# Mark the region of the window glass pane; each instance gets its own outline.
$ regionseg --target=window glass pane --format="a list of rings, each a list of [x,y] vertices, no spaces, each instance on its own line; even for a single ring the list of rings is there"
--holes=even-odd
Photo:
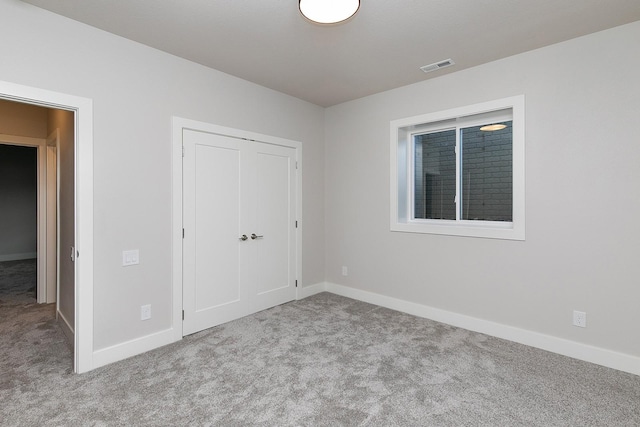
[[[455,152],[456,134],[455,129],[414,136],[414,213],[416,219],[441,219],[456,220],[456,206],[455,202],[456,188],[456,156]]]
[[[512,199],[513,195],[512,140],[512,120],[500,123],[506,125],[505,129],[490,131],[480,131],[481,126],[470,127],[461,129],[462,162],[461,175],[461,218],[465,220],[506,221],[512,221],[513,215]]]

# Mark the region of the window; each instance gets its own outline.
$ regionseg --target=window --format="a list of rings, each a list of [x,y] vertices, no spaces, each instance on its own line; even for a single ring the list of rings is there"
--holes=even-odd
[[[457,109],[399,120],[391,121],[391,231],[399,231],[524,240],[524,97],[520,96]]]

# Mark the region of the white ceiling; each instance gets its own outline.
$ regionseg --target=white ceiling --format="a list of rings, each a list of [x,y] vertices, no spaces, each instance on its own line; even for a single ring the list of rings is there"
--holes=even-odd
[[[353,19],[335,26],[314,25],[301,17],[295,0],[26,0],[29,3],[127,38],[322,106],[329,106],[375,93],[402,86],[612,27],[640,20],[640,0],[362,0],[361,8]],[[449,58],[456,62],[454,66],[425,75],[418,67]]]

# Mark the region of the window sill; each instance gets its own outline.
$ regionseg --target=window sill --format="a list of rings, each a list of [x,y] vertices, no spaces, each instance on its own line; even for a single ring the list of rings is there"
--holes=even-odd
[[[444,220],[432,221],[427,220],[423,221],[417,221],[392,223],[390,229],[396,232],[404,232],[426,234],[433,234],[455,236],[479,238],[484,238],[525,241],[524,227],[519,227],[515,224],[510,222],[491,222],[485,221],[481,223],[476,223],[472,221],[448,221]]]

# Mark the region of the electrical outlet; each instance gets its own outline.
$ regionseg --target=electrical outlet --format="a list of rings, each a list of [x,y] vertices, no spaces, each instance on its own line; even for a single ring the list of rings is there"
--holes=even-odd
[[[140,319],[143,320],[147,320],[151,318],[151,305],[142,305],[140,311]]]
[[[586,312],[576,311],[574,309],[573,314],[573,325],[579,327],[586,328],[586,323],[587,319],[586,316],[587,316]]]
[[[348,276],[348,270],[347,266],[342,266],[342,275],[344,276]]]

